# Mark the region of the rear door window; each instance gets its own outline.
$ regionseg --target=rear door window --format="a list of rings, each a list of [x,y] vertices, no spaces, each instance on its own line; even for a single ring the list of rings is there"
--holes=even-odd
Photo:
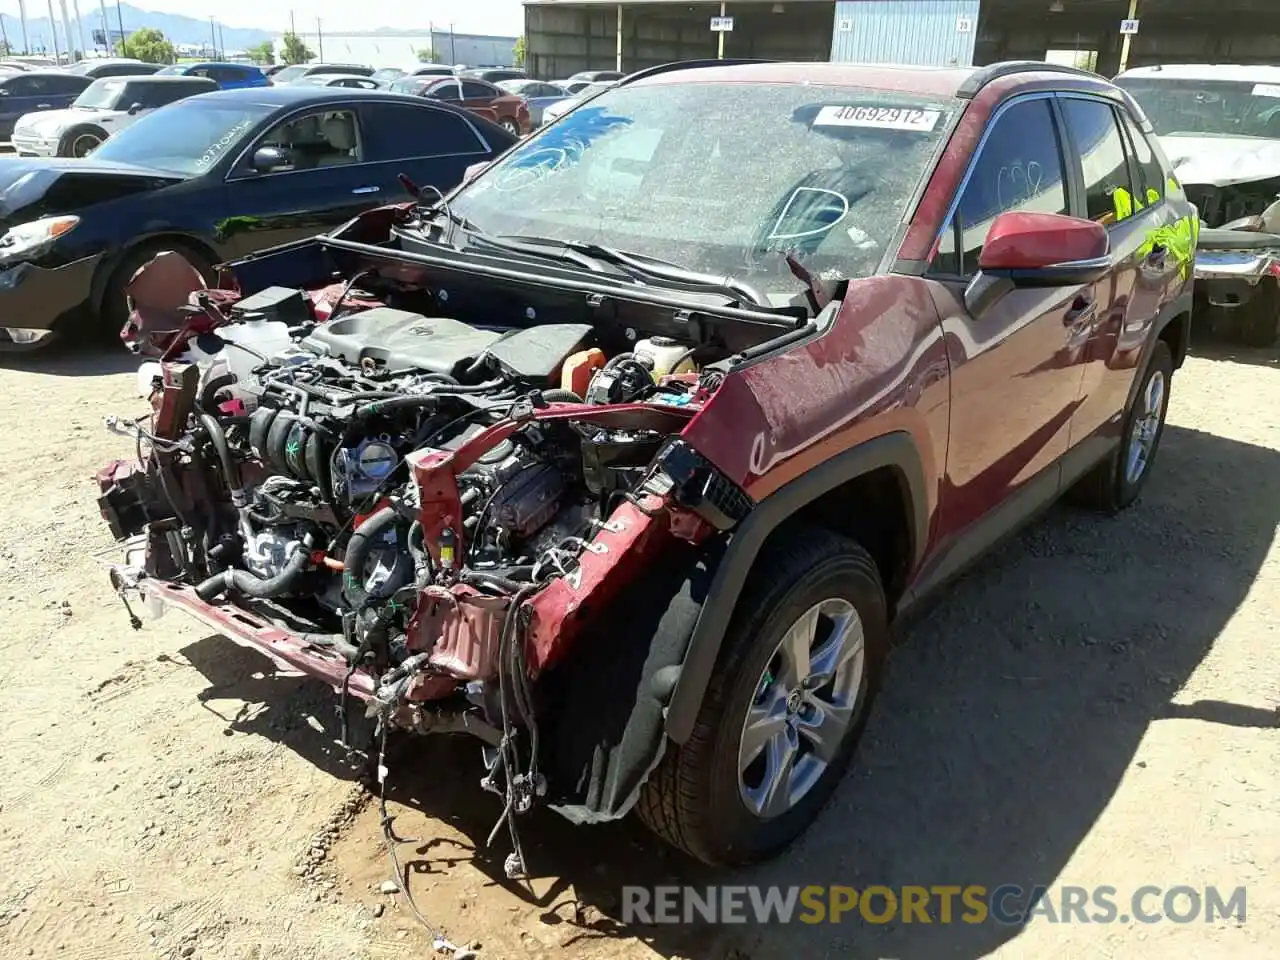
[[[380,161],[408,158],[459,155],[482,155],[487,152],[471,125],[462,117],[451,111],[426,105],[419,107],[401,103],[364,104],[361,108],[371,160]]]
[[[483,81],[466,80],[462,82],[462,100],[489,100],[501,95],[501,90]]]
[[[1139,180],[1140,200],[1144,206],[1158,202],[1163,198],[1165,190],[1165,174],[1146,136],[1126,110],[1121,109],[1119,113],[1128,138],[1132,155],[1135,161]]]
[[[1049,99],[1041,98],[1016,102],[998,115],[981,145],[980,152],[969,173],[951,222],[945,230],[931,270],[935,274],[965,276],[974,273],[990,227],[997,217],[1008,211],[1065,214],[1068,206],[1061,146]]]
[[[1061,101],[1067,125],[1081,160],[1088,219],[1109,226],[1126,219],[1135,213],[1134,186],[1131,179],[1128,159],[1114,109],[1104,101],[1065,96]]]

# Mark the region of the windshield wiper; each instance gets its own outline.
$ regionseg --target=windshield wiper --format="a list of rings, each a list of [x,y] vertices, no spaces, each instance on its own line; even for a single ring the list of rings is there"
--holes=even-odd
[[[714,290],[730,295],[739,300],[745,299],[758,306],[770,306],[768,299],[752,285],[732,276],[718,276],[689,270],[669,261],[619,250],[615,248],[588,242],[560,240],[553,238],[518,236],[501,238],[505,240],[518,240],[529,245],[558,247],[567,253],[577,253],[601,262],[621,267],[635,278],[649,278],[703,289]]]

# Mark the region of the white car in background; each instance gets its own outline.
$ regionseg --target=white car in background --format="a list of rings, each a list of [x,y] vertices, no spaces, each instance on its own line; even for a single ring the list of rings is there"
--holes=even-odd
[[[548,105],[542,110],[542,124],[549,124],[576,107],[585,100],[605,90],[617,85],[618,81],[614,80],[591,82],[576,94]]]
[[[114,133],[131,125],[149,112],[186,97],[218,89],[217,83],[210,78],[187,76],[125,76],[99,79],[86,87],[69,108],[26,114],[17,120],[11,140],[14,151],[20,156],[33,157],[44,156],[85,157]]]

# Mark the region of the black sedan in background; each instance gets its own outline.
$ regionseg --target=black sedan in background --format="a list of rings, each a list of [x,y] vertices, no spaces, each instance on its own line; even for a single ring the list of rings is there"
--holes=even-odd
[[[10,141],[17,120],[24,115],[67,108],[93,80],[88,77],[74,75],[59,71],[32,71],[0,74],[0,141]]]
[[[448,103],[382,92],[291,85],[202,94],[162,108],[116,134],[86,159],[10,159],[0,163],[0,329],[0,352],[38,349],[62,337],[82,319],[93,321],[99,330],[119,330],[128,317],[124,287],[135,271],[161,250],[179,250],[211,279],[214,264],[334,228],[370,207],[407,199],[398,176],[447,191],[461,181],[468,166],[492,159],[516,141],[507,131]]]

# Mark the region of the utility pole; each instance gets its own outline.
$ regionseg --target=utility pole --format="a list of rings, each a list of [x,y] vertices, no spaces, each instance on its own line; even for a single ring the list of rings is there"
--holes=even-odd
[[[120,0],[116,0],[116,5],[118,24],[120,36],[121,52],[123,52],[123,47],[125,39],[125,34]]]
[[[318,58],[320,62],[324,62],[322,29],[321,20],[318,16],[316,19],[318,44]]]
[[[79,45],[79,49],[82,57],[87,54],[87,47],[85,41],[85,37],[82,18],[78,0],[73,0],[73,10],[75,15]]]
[[[224,30],[222,24],[219,23],[217,28],[218,32],[219,41],[218,45],[221,50],[223,60],[227,59],[227,55]]]
[[[19,4],[19,11],[21,27],[23,47],[23,54],[30,54],[30,49],[28,37],[26,9],[25,0],[18,0]]]
[[[103,37],[104,53],[109,56],[113,51],[113,45],[111,41],[110,34],[111,30],[105,4],[105,0],[99,0]]]
[[[47,0],[48,10],[55,63],[61,63],[61,58],[58,45],[57,34],[57,23],[54,11],[53,0]]]
[[[209,19],[211,31],[211,59],[218,60],[217,45],[217,37],[215,21],[214,17],[211,15]]]
[[[66,0],[60,0],[60,5],[63,25],[64,37],[65,38],[69,62],[74,63],[76,59],[75,54],[75,44],[72,36],[70,19]]]
[[[7,30],[4,25],[3,18],[0,18],[0,37],[3,41],[5,55],[10,55],[12,52],[9,45],[9,41],[7,35]]]
[[[294,13],[291,9],[290,14],[290,32],[296,36],[296,25],[294,17]]]
[[[449,26],[450,46],[450,60],[451,64],[455,64],[457,62],[456,57],[456,47],[454,33],[454,26],[451,22]]]

